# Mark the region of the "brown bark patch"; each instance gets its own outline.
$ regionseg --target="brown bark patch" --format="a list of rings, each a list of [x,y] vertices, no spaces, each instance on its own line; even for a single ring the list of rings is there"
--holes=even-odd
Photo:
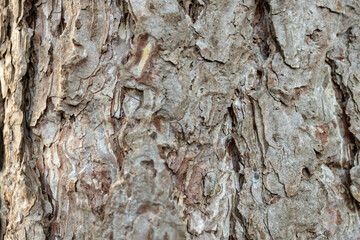
[[[124,67],[137,79],[138,83],[143,84],[152,84],[157,78],[153,77],[154,73],[153,63],[154,59],[158,54],[159,48],[156,39],[149,35],[144,34],[139,36],[136,42],[136,47],[131,51],[129,60]]]
[[[326,124],[316,127],[315,135],[317,140],[320,140],[322,144],[324,147],[328,145],[329,141],[329,137],[330,127],[328,124]]]
[[[160,211],[160,207],[162,207],[158,204],[156,204],[148,202],[149,203],[145,203],[140,206],[137,211],[137,214],[143,214],[149,212],[153,213],[154,215],[158,215]]]
[[[161,132],[161,118],[163,117],[159,116],[155,116],[153,119],[153,124],[157,130],[157,131]]]

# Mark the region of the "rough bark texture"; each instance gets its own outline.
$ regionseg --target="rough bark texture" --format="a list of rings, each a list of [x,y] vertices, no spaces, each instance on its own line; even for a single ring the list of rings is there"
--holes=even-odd
[[[360,239],[359,205],[360,191],[359,141],[360,135],[360,5],[358,0],[121,0],[114,1],[60,0],[39,1],[21,0],[0,0],[0,79],[1,89],[0,112],[0,239],[277,239]]]

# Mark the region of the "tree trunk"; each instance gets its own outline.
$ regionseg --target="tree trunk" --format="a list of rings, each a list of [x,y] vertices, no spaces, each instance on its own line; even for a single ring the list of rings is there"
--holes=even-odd
[[[360,137],[360,8],[358,0],[316,0],[136,0],[60,1],[0,0],[0,83],[1,87],[0,114],[0,239],[198,239],[360,239],[359,205],[360,197],[360,171],[358,150]]]

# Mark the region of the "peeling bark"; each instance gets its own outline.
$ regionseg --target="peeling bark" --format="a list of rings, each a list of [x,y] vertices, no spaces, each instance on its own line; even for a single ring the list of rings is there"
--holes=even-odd
[[[355,0],[337,1],[327,0],[313,1],[247,0],[241,1],[219,0],[191,0],[45,1],[3,1],[0,7],[0,239],[355,239],[359,238],[360,167],[359,162],[360,116],[360,4]]]

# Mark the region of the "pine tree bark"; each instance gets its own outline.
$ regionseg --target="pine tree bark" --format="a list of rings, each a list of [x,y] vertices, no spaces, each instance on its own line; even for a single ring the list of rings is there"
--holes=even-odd
[[[357,0],[336,1],[332,0],[307,1],[303,0],[138,0],[60,1],[0,0],[0,239],[281,239],[360,239],[359,213],[360,189],[359,143],[360,135],[360,6]]]

